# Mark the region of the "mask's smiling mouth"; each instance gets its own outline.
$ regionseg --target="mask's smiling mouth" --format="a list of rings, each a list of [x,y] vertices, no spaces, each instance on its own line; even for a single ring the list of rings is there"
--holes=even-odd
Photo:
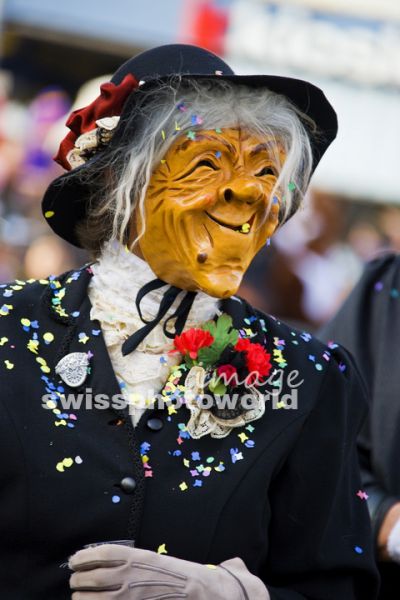
[[[226,228],[230,229],[236,232],[246,234],[250,233],[255,217],[254,213],[249,220],[244,223],[240,225],[233,225],[225,222],[217,218],[206,211],[205,210],[206,215],[213,221],[219,225]]]

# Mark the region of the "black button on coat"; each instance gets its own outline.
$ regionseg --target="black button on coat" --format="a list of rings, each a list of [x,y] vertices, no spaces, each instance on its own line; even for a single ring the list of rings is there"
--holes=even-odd
[[[360,484],[355,443],[356,434],[365,416],[364,392],[348,355],[339,349],[328,349],[311,337],[257,312],[244,302],[233,298],[222,302],[222,310],[233,317],[235,327],[253,330],[255,339],[271,352],[273,366],[285,374],[284,394],[291,393],[286,380],[290,371],[298,370],[298,408],[286,409],[269,400],[263,417],[219,440],[206,436],[196,441],[184,430],[190,414],[184,405],[175,412],[147,410],[134,431],[126,409],[104,408],[97,395],[118,396],[120,392],[98,323],[90,320],[90,302],[86,291],[91,276],[90,267],[44,282],[19,282],[3,286],[0,313],[0,357],[1,379],[0,412],[0,594],[8,600],[70,600],[69,570],[61,566],[70,555],[87,544],[107,540],[134,539],[137,546],[155,551],[164,544],[169,554],[192,561],[216,564],[239,555],[250,570],[265,582],[273,600],[373,600],[376,596],[377,578],[372,555],[369,521],[365,502],[357,496]],[[90,360],[89,373],[81,388],[68,388],[54,371],[56,363],[70,352],[87,352]],[[122,485],[129,477],[137,483],[132,493],[125,493]],[[61,394],[72,401],[69,407],[57,408]],[[159,419],[164,427],[148,427],[149,420]],[[86,391],[86,404],[78,405]]]

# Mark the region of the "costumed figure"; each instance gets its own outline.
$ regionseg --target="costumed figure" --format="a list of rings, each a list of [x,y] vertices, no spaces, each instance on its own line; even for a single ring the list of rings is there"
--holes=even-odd
[[[356,435],[366,413],[365,393],[348,354],[257,311],[235,293],[252,258],[299,206],[313,171],[337,132],[336,114],[320,89],[304,81],[274,76],[238,76],[216,55],[194,46],[172,45],[149,50],[122,65],[90,106],[74,112],[67,123],[71,131],[62,143],[57,159],[68,171],[49,186],[43,201],[44,216],[57,235],[93,253],[93,262],[80,269],[39,281],[20,281],[2,286],[0,358],[3,367],[0,422],[2,513],[0,531],[3,542],[1,589],[6,600],[70,599],[77,600],[175,598],[226,600],[375,599],[377,584],[367,507],[359,493]]]
[[[400,385],[399,375],[398,328],[400,324],[399,300],[400,292],[400,256],[392,254],[386,254],[369,262],[361,279],[336,316],[321,332],[321,339],[335,339],[351,351],[368,387],[371,405],[368,418],[363,427],[358,440],[363,488],[371,517],[374,543],[381,579],[380,600],[392,600],[400,595],[400,477],[398,467],[398,453],[400,449],[399,406],[398,400]]]

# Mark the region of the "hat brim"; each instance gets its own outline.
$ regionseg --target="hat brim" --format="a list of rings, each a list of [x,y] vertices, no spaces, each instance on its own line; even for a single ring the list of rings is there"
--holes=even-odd
[[[337,118],[335,111],[320,88],[306,81],[294,78],[269,75],[227,75],[215,75],[218,79],[230,81],[236,84],[256,88],[265,87],[274,92],[285,96],[303,113],[307,115],[316,124],[317,130],[316,135],[310,134],[313,153],[313,172],[324,153],[336,136],[338,127]],[[89,186],[79,179],[77,175],[100,158],[100,153],[92,157],[88,162],[58,177],[49,184],[42,201],[42,211],[46,220],[55,233],[76,247],[83,247],[76,234],[76,225],[86,217],[88,205],[89,191]],[[140,88],[145,89],[166,81],[169,77],[161,77],[156,79],[148,79]],[[182,79],[209,79],[214,76],[201,74],[180,75]],[[101,154],[105,156],[106,148]]]

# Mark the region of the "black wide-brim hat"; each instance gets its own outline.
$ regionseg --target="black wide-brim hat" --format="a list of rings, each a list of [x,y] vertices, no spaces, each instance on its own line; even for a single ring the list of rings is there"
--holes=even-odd
[[[321,90],[311,83],[294,78],[271,75],[236,75],[222,59],[209,51],[193,45],[175,44],[157,47],[144,52],[126,61],[116,72],[110,82],[119,86],[129,73],[139,82],[141,91],[169,79],[172,75],[179,75],[183,79],[209,79],[216,78],[255,88],[266,88],[288,98],[299,110],[310,118],[316,125],[316,131],[308,130],[313,154],[313,172],[337,133],[337,117],[333,108]],[[128,115],[136,107],[131,97],[137,92],[133,89],[123,106],[120,121],[109,144],[91,158],[83,165],[65,173],[50,183],[42,202],[42,211],[50,227],[61,237],[76,246],[82,247],[75,233],[76,225],[85,219],[89,203],[90,191],[88,186],[76,176],[80,171],[84,171],[89,163],[98,160],[101,153],[103,162],[107,152],[117,144]]]

